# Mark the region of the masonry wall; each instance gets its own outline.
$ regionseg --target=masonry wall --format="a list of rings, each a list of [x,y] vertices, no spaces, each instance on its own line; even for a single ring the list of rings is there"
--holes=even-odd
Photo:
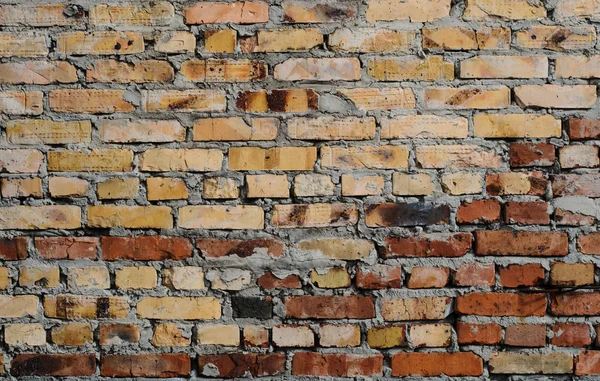
[[[600,375],[600,301],[599,282],[600,114],[596,105],[600,62],[597,37],[600,3],[594,0],[370,0],[358,1],[290,0],[219,2],[190,0],[112,1],[0,0],[0,373],[9,379],[74,376],[78,379],[139,378],[247,378],[306,380],[311,377],[389,379],[405,376],[474,377],[478,379],[538,379],[535,373],[561,380]]]

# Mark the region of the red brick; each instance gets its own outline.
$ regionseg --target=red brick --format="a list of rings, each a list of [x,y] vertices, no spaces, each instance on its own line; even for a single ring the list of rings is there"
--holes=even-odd
[[[280,353],[261,354],[251,353],[228,353],[230,354],[198,355],[198,371],[199,375],[204,376],[215,377],[215,371],[217,377],[228,378],[246,377],[248,375],[254,377],[275,375],[284,372],[285,368],[285,355]]]
[[[530,224],[539,225],[546,225],[550,223],[550,217],[548,211],[548,203],[544,202],[516,202],[510,201],[505,204],[505,224],[521,224],[526,225]]]
[[[373,299],[369,296],[292,296],[286,298],[285,302],[286,312],[286,316],[301,319],[308,319],[312,318],[319,319],[370,319],[375,317],[375,308]]]
[[[459,352],[455,353],[397,353],[391,357],[392,376],[417,376],[430,377],[439,376],[443,374],[450,377],[471,376],[480,376],[483,372],[483,360],[478,356],[471,352]]]
[[[400,266],[393,266],[381,264],[377,264],[369,267],[364,266],[359,266],[356,273],[356,284],[359,289],[374,289],[397,288],[402,288],[402,272]]]
[[[469,315],[492,316],[544,316],[546,311],[546,294],[525,294],[503,293],[491,293],[475,293],[459,296],[456,299],[455,310],[460,314]]]
[[[103,259],[109,261],[122,259],[137,260],[165,260],[169,259],[176,260],[182,260],[191,257],[193,248],[189,240],[185,238],[179,237],[145,236],[137,237],[102,237],[101,243]]]
[[[454,276],[454,284],[457,286],[471,286],[490,287],[495,284],[495,268],[494,264],[466,263],[458,267]]]
[[[27,258],[27,249],[29,238],[25,237],[18,237],[11,239],[0,239],[0,260],[18,260]]]
[[[343,377],[368,376],[381,375],[383,370],[383,355],[379,354],[375,355],[334,354],[326,354],[311,352],[299,352],[294,354],[292,361],[292,374],[302,376],[320,376]]]
[[[283,255],[285,248],[284,243],[278,240],[270,239],[236,240],[206,239],[196,239],[196,246],[205,257],[212,258],[219,258],[219,257],[236,255],[241,258],[245,258],[255,254],[261,253],[265,251],[269,256],[278,257]]]
[[[564,232],[539,232],[499,230],[495,231],[475,231],[475,251],[477,255],[524,256],[564,256],[568,254],[568,235]]]
[[[501,206],[497,200],[493,199],[487,199],[483,200],[474,200],[470,202],[463,202],[458,209],[457,214],[457,222],[460,224],[479,224],[499,222],[500,220]]]
[[[581,376],[590,375],[596,375],[600,374],[600,351],[588,350],[584,350],[586,351],[581,351],[574,361],[575,365],[575,375]]]
[[[545,275],[545,269],[539,264],[527,264],[521,265],[513,264],[506,267],[500,267],[499,269],[500,283],[502,287],[510,288],[539,286],[544,283]]]
[[[493,323],[482,324],[462,322],[458,322],[456,327],[457,333],[458,343],[464,345],[474,344],[479,345],[494,345],[499,344],[502,338],[502,328],[499,324]]]
[[[559,316],[589,316],[600,315],[600,293],[570,293],[566,294],[551,295],[550,312],[552,315]]]
[[[99,239],[95,237],[53,237],[47,238],[35,237],[35,246],[40,256],[46,259],[97,259],[97,248],[99,241]]]
[[[549,143],[541,142],[543,143],[515,142],[510,144],[510,166],[515,167],[552,166],[555,161],[555,146]]]
[[[574,118],[570,118],[568,122],[567,132],[571,140],[600,139],[600,119]]]
[[[13,359],[11,365],[11,375],[16,376],[54,376],[58,377],[79,376],[92,376],[96,370],[96,359],[95,354],[17,354]]]
[[[577,239],[577,246],[580,252],[584,254],[600,255],[600,232],[591,232],[593,233],[579,235]]]
[[[519,325],[513,325],[506,328],[505,333],[505,345],[523,347],[542,347],[546,345],[546,325],[521,324]]]
[[[191,362],[190,357],[186,354],[137,354],[135,355],[105,355],[101,357],[100,375],[107,377],[152,377],[159,378],[182,377],[187,377],[191,370]]]
[[[286,288],[297,289],[302,287],[301,281],[299,275],[291,274],[282,278],[278,277],[271,272],[265,272],[257,281],[258,286],[262,287],[264,289],[268,290],[280,288]]]
[[[553,335],[550,340],[550,344],[562,347],[583,347],[591,345],[592,342],[590,328],[587,324],[565,323],[557,323],[551,327]]]
[[[432,288],[440,288],[444,287],[448,284],[450,273],[450,269],[447,267],[417,267],[412,268],[411,274],[408,283],[408,287],[413,289]]]
[[[406,238],[400,237],[386,237],[382,255],[385,258],[412,257],[461,257],[471,250],[471,243],[472,237],[470,233],[455,233],[447,235],[443,234],[426,236],[415,236]]]

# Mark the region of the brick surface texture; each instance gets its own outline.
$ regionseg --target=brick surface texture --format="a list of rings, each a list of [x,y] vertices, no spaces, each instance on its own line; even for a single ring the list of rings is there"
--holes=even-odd
[[[599,0],[0,0],[0,379],[148,379],[385,380],[392,379],[585,380],[600,379],[600,150],[600,109],[597,98],[600,75]]]

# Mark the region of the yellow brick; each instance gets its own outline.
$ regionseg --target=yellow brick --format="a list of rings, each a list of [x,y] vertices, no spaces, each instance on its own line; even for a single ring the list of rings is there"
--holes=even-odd
[[[202,24],[225,23],[232,23],[247,24],[268,22],[269,18],[269,5],[263,1],[255,0],[253,1],[241,1],[225,3],[226,2],[210,2],[208,1],[198,2],[191,6],[184,8],[184,16],[186,24]]]
[[[367,342],[370,348],[391,348],[400,346],[405,345],[405,326],[386,326],[384,327],[374,327],[369,329],[367,333]]]
[[[450,311],[450,305],[452,298],[446,297],[419,297],[417,298],[408,298],[386,299],[382,301],[381,313],[385,321],[427,320],[440,320],[445,318]]]
[[[181,207],[179,210],[178,226],[187,229],[223,229],[227,230],[248,229],[264,229],[264,212],[261,207],[250,205],[239,205],[235,206],[221,205],[206,205],[204,206],[191,206]]]
[[[546,78],[548,75],[548,58],[543,56],[476,56],[460,62],[460,74],[461,78]]]
[[[38,295],[22,295],[16,296],[0,295],[0,318],[19,318],[27,316],[36,316],[39,303]]]
[[[409,334],[411,339],[412,344],[416,347],[447,347],[451,344],[452,328],[451,324],[418,324],[414,325],[411,325]]]
[[[136,308],[137,316],[140,318],[162,320],[174,319],[187,320],[206,320],[219,319],[221,316],[221,306],[218,300],[213,297],[143,297],[137,304]]]
[[[162,26],[169,25],[173,19],[174,15],[174,6],[169,2],[165,1],[153,2],[151,6],[143,7],[139,7],[133,4],[129,5],[108,5],[104,4],[96,6],[90,9],[89,18],[90,24],[96,26],[108,26],[112,27],[119,26]]]
[[[110,289],[110,275],[108,269],[103,266],[90,266],[88,267],[84,267],[70,268],[68,271],[68,276],[67,280],[70,289],[84,288],[93,289]]]
[[[480,21],[491,20],[510,20],[533,19],[538,19],[546,17],[546,10],[542,2],[537,0],[532,1],[524,0],[514,0],[509,2],[493,0],[469,0],[463,15],[463,19]]]
[[[202,198],[206,199],[235,199],[239,197],[239,191],[237,183],[235,179],[223,177],[215,177],[213,178],[208,178],[204,179],[203,184]]]
[[[149,149],[140,155],[139,160],[139,164],[140,170],[152,172],[181,171],[192,171],[196,172],[215,171],[222,169],[223,155],[221,151],[216,149]]]
[[[196,42],[195,36],[192,33],[183,31],[165,31],[159,33],[155,38],[155,42],[154,47],[155,51],[165,53],[178,53],[195,52]]]
[[[157,82],[170,82],[174,80],[174,70],[170,64],[166,61],[154,60],[144,60],[132,64],[130,63],[113,60],[99,60],[94,62],[93,69],[86,70],[86,82],[92,82],[129,83],[134,82],[138,83]]]
[[[71,64],[64,61],[26,61],[24,62],[10,62],[0,64],[0,83],[7,84],[35,84],[44,85],[58,83],[72,83],[78,81],[76,68]]]
[[[98,193],[99,199],[133,199],[136,195],[140,186],[139,179],[137,178],[111,178],[98,184]]]
[[[415,32],[388,30],[380,30],[373,28],[342,28],[334,31],[328,38],[328,46],[335,52],[359,52],[363,53],[384,52],[407,51],[413,46],[415,38]]]
[[[343,88],[338,90],[343,96],[351,101],[357,109],[365,111],[374,110],[383,110],[406,109],[415,108],[416,102],[412,89],[390,88],[376,89],[378,88]]]
[[[107,171],[116,172],[128,172],[132,170],[133,164],[133,151],[126,149],[107,149],[103,150],[93,150],[89,152],[84,152],[69,150],[52,151],[48,152],[48,170],[55,172],[63,172],[67,171],[78,172],[103,172]]]
[[[88,191],[89,185],[88,181],[83,179],[66,177],[49,177],[49,189],[51,197],[61,198],[70,197],[78,197],[87,195]]]
[[[425,59],[421,59],[417,57],[410,57],[376,58],[369,61],[367,68],[367,73],[376,81],[404,81],[409,80],[432,81],[450,81],[454,79],[454,65],[450,62],[445,62],[441,56],[431,56]]]
[[[360,346],[361,338],[361,333],[360,326],[352,324],[324,324],[319,327],[319,344],[323,347],[338,347],[336,348],[355,347]]]
[[[563,50],[592,48],[596,41],[596,32],[594,26],[565,27],[559,26],[536,26],[525,30],[516,32],[514,44],[519,47],[523,48],[536,49]]]
[[[42,324],[36,323],[29,324],[9,324],[4,327],[4,341],[7,345],[14,346],[41,346],[46,344],[46,332]]]
[[[479,146],[465,145],[439,145],[437,146],[420,146],[416,148],[416,159],[421,168],[466,168],[470,167],[483,168],[498,168],[502,166],[502,157],[493,151],[485,149]]]
[[[38,27],[51,26],[61,26],[82,24],[85,20],[85,15],[81,6],[74,6],[70,4],[35,4],[17,3],[13,4],[0,5],[0,25],[7,26],[34,26]]]
[[[367,258],[375,254],[375,247],[373,243],[368,240],[337,238],[319,238],[317,239],[310,239],[301,241],[297,243],[298,249],[312,255],[323,256],[335,260],[350,260],[348,261],[361,260]]]
[[[390,0],[369,0],[366,15],[367,22],[385,21],[406,20],[413,22],[429,22],[449,16],[451,4],[451,0],[408,0],[401,2]]]
[[[475,136],[487,138],[541,138],[560,137],[562,133],[561,130],[561,121],[550,115],[520,114],[476,114],[473,119]]]
[[[355,146],[346,148],[340,147],[329,147],[327,146],[321,147],[321,164],[322,168],[342,169],[390,169],[407,168],[409,151],[405,146],[386,146]]]
[[[97,31],[88,34],[81,32],[74,32],[59,34],[56,38],[57,45],[56,50],[59,54],[70,55],[100,55],[129,54],[144,53],[144,42],[142,34],[137,32]]]
[[[406,116],[398,116],[393,119],[385,118],[381,120],[381,137],[385,139],[420,138],[468,138],[468,119],[461,117],[451,117],[431,115],[408,115]]]
[[[154,267],[146,266],[142,266],[140,267],[125,267],[121,269],[117,269],[115,272],[115,284],[118,289],[151,289],[157,287],[157,274]]]
[[[600,55],[583,56],[577,55],[571,55],[567,56],[565,55],[556,57],[555,68],[556,76],[560,78],[600,78]]]
[[[453,195],[478,194],[482,192],[483,184],[482,176],[480,174],[468,172],[459,172],[455,173],[449,173],[443,174],[440,180],[444,192]]]
[[[380,195],[383,193],[384,183],[384,177],[377,175],[362,175],[342,174],[341,180],[342,188],[342,196],[359,196]]]
[[[316,204],[282,204],[274,206],[272,218],[272,224],[276,227],[282,228],[311,227],[329,227],[355,225],[358,220],[358,212],[354,204],[347,204],[339,203],[329,204],[320,203]]]
[[[87,227],[100,228],[121,227],[128,228],[173,228],[173,218],[171,214],[171,208],[166,206],[136,206],[114,205],[100,205],[96,206],[88,206],[88,220]]]
[[[550,284],[554,286],[563,287],[573,287],[589,285],[594,285],[594,264],[590,263],[574,263],[554,262],[551,264],[550,279]]]
[[[54,111],[61,112],[75,113],[98,114],[108,114],[120,112],[130,112],[135,111],[136,107],[127,99],[125,91],[121,90],[78,89],[64,89],[60,90],[54,90],[50,92],[49,99],[50,108]]]
[[[260,175],[246,175],[247,197],[250,198],[288,198],[290,195],[287,175],[279,175],[264,174]]]
[[[19,280],[18,282],[19,286],[27,288],[37,287],[50,288],[60,286],[60,272],[58,267],[52,266],[39,266],[35,267],[19,267]]]
[[[52,343],[57,345],[66,346],[83,346],[94,342],[92,326],[88,323],[69,323],[52,328],[51,335]]]
[[[314,118],[293,118],[288,121],[288,133],[291,139],[308,140],[364,140],[374,138],[376,126],[375,118],[371,117],[346,117],[342,118],[330,116],[325,116]]]
[[[477,38],[474,30],[467,28],[459,27],[449,28],[439,28],[433,29],[427,28],[423,28],[422,33],[423,37],[423,48],[430,49],[461,50],[474,50],[478,49]]]
[[[148,196],[149,201],[184,199],[188,199],[188,191],[184,180],[177,178],[147,178],[146,182],[147,186]]]
[[[330,175],[312,173],[310,174],[300,174],[295,176],[294,181],[294,195],[297,197],[303,197],[324,196],[333,195],[335,186],[332,181]]]
[[[595,0],[559,0],[554,10],[554,17],[558,20],[562,20],[574,17],[588,17],[596,19],[600,16],[600,4]]]
[[[245,60],[204,60],[192,59],[183,63],[179,71],[180,75],[182,75],[184,80],[196,82],[247,82],[266,79],[267,67],[265,63],[261,61]]]
[[[154,328],[154,333],[152,339],[152,344],[157,347],[164,346],[189,346],[191,342],[191,332],[187,332],[183,329],[179,328],[176,324],[172,323],[156,324]]]
[[[291,29],[269,30],[259,30],[257,33],[257,42],[252,52],[276,52],[299,51],[308,51],[311,49],[323,44],[324,41],[323,36],[319,29],[313,28],[308,28],[304,29]]]
[[[0,230],[13,229],[33,230],[48,229],[76,229],[81,227],[81,207],[65,205],[56,205],[54,206],[8,206],[0,208]]]
[[[514,88],[514,94],[516,102],[522,107],[567,108],[565,109],[591,108],[596,102],[597,98],[596,89],[596,85],[575,85],[571,86],[551,85],[522,85]]]
[[[237,41],[237,31],[232,29],[226,29],[224,30],[207,30],[204,32],[205,42],[205,51],[212,53],[231,53],[235,52]]]
[[[148,91],[144,90],[142,93],[142,107],[145,112],[163,112],[167,111],[190,112],[221,112],[226,110],[226,99],[224,91],[216,90],[184,90],[180,91],[174,90],[154,90]]]
[[[351,286],[351,280],[350,276],[347,271],[343,268],[338,267],[334,267],[327,271],[312,270],[310,274],[311,281],[316,287],[328,289],[343,288]]]
[[[9,121],[6,126],[7,140],[13,144],[58,144],[81,143],[86,143],[91,141],[91,123],[85,120],[79,121],[57,122],[49,120],[30,119],[28,120],[17,120]]]
[[[216,325],[202,325],[198,327],[197,335],[198,345],[209,345],[232,346],[237,347],[240,343],[240,331],[238,325],[231,325],[220,324]]]
[[[49,318],[70,319],[88,319],[105,318],[119,319],[126,318],[130,312],[130,307],[126,298],[114,296],[95,297],[76,295],[68,295],[62,294],[60,295],[49,295],[44,297],[44,315]]]
[[[200,267],[184,266],[182,267],[175,267],[168,269],[164,269],[162,273],[163,277],[163,284],[166,286],[176,290],[200,290],[205,288],[204,281],[204,273]]]
[[[1,193],[3,198],[25,198],[29,197],[42,198],[42,183],[40,178],[3,178],[1,181]]]
[[[8,269],[7,267],[0,267],[0,290],[4,290],[11,284],[11,280]]]
[[[43,113],[43,93],[38,91],[25,92],[21,91],[0,91],[0,112],[9,115],[39,115]]]
[[[46,44],[46,39],[44,36],[28,35],[15,35],[7,33],[0,33],[0,57],[40,57],[48,55],[49,51]]]
[[[430,175],[426,174],[413,174],[393,173],[393,185],[392,192],[394,195],[407,196],[414,196],[429,195],[434,192],[434,185]]]
[[[242,171],[261,170],[283,170],[287,171],[304,170],[313,170],[317,157],[316,147],[279,147],[267,149],[256,147],[233,147],[229,149],[229,169]]]
[[[424,89],[424,107],[431,109],[498,109],[510,107],[510,89],[505,86],[496,86],[489,88],[485,88],[468,86],[456,88],[444,87],[428,88]]]
[[[361,70],[360,61],[356,58],[341,58],[291,58],[279,64],[275,65],[274,74],[274,79],[282,81],[296,81],[303,80],[324,81],[343,80],[352,81],[361,79]]]
[[[249,125],[242,117],[230,117],[228,118],[206,118],[198,120],[194,125],[193,136],[193,141],[219,141],[272,140],[276,138],[279,125],[279,120],[275,118],[251,118]]]
[[[129,120],[125,119],[115,120],[105,119],[98,122],[100,138],[103,142],[132,143],[135,142],[161,142],[184,141],[186,137],[186,129],[176,120]]]

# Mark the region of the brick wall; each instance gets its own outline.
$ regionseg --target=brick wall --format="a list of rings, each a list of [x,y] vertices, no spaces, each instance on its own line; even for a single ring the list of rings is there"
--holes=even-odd
[[[0,0],[0,373],[10,377],[40,376],[186,378],[267,377],[303,381],[307,376],[352,377],[450,376],[506,379],[511,375],[600,375],[600,300],[599,283],[600,113],[596,105],[600,63],[596,30],[600,7],[597,0],[287,0],[215,2],[194,0],[72,0]]]

